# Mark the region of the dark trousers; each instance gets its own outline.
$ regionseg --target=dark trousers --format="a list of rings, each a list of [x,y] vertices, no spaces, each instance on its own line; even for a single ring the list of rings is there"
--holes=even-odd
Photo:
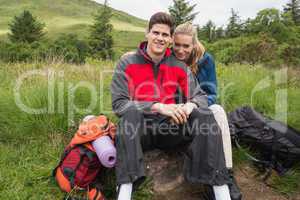
[[[207,108],[205,109],[194,109],[190,115],[186,124],[182,125],[177,125],[170,122],[169,118],[159,114],[149,113],[144,113],[135,109],[131,109],[122,116],[118,125],[116,140],[117,155],[116,176],[118,185],[131,182],[138,186],[144,180],[145,176],[145,171],[143,159],[143,152],[154,148],[165,149],[170,149],[185,143],[189,143],[184,159],[183,173],[186,181],[193,183],[198,183],[212,185],[221,185],[229,183],[229,177],[225,163],[221,132],[219,127],[216,122],[212,112]]]

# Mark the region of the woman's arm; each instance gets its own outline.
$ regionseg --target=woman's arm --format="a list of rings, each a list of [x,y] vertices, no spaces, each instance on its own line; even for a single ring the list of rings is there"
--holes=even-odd
[[[216,103],[217,97],[217,85],[216,68],[215,63],[213,58],[210,54],[206,53],[205,57],[203,58],[204,60],[198,64],[199,69],[197,75],[196,75],[202,89],[207,93],[208,97],[208,104],[209,106]]]

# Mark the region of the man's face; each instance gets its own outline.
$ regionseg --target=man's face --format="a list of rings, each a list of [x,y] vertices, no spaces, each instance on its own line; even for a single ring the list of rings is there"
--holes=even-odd
[[[171,32],[170,34],[171,30],[169,26],[164,24],[154,24],[147,34],[146,37],[148,41],[148,43],[147,50],[151,53],[157,55],[161,55],[165,53],[165,51],[172,41]]]

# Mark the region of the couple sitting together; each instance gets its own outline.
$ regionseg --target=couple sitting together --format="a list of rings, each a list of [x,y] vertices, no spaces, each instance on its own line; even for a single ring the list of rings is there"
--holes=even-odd
[[[186,182],[209,185],[212,189],[216,200],[241,199],[241,195],[233,179],[232,170],[232,155],[230,135],[226,114],[223,108],[216,104],[217,88],[217,81],[214,61],[211,55],[206,52],[202,44],[198,41],[197,32],[191,23],[181,24],[175,28],[172,18],[169,14],[158,12],[151,17],[146,35],[146,42],[141,43],[137,51],[123,56],[115,69],[111,86],[113,112],[121,119],[118,124],[115,143],[117,151],[116,174],[118,189],[117,200],[131,200],[133,188],[136,189],[145,178],[145,169],[143,161],[143,151],[154,149],[170,149],[187,143],[188,147],[184,158],[183,175]],[[233,191],[238,195],[234,198]]]

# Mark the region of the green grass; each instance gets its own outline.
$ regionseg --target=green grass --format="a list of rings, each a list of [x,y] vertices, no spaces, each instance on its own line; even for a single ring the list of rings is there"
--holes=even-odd
[[[291,196],[294,194],[291,192],[295,192],[295,191],[299,192],[300,182],[299,184],[300,176],[300,170],[299,166],[298,166],[286,173],[283,177],[276,176],[274,177],[272,177],[272,184],[274,188],[283,194],[284,194],[287,196]]]
[[[297,100],[300,96],[300,81],[295,70],[291,68],[286,71],[280,72],[280,69],[270,69],[257,65],[257,66],[233,64],[234,65],[227,66],[219,65],[217,73],[219,78],[219,96],[218,101],[225,107],[228,112],[233,110],[239,106],[244,105],[250,105],[259,111],[270,117],[280,120],[284,113],[281,113],[282,109],[280,108],[286,99],[287,107],[287,120],[288,124],[297,129],[300,130],[300,102]],[[276,74],[281,74],[280,78],[286,76],[286,81],[283,81],[278,84],[278,79]],[[275,99],[283,95],[284,95],[285,91],[288,97],[281,101]]]
[[[61,142],[63,137],[63,135],[59,133],[44,135],[40,137],[37,136],[33,137],[26,136],[19,133],[20,139],[8,142],[6,141],[0,142],[0,148],[1,162],[0,160],[1,170],[0,177],[2,184],[0,191],[0,198],[3,199],[57,199],[62,199],[63,194],[59,192],[54,182],[51,177],[51,169],[58,161],[57,159],[60,155],[60,151],[63,147]]]
[[[111,113],[111,104],[110,89],[111,73],[116,63],[93,60],[88,60],[86,65],[78,66],[57,62],[26,64],[0,64],[0,157],[0,178],[1,182],[0,193],[0,199],[61,199],[64,195],[58,188],[51,177],[51,172],[58,162],[61,152],[74,133],[80,119],[87,114],[98,114],[105,111],[111,119],[116,122],[117,118]],[[270,76],[271,80],[276,69],[267,69],[260,66],[237,65],[227,66],[218,65],[218,77],[221,94],[226,87],[226,94],[219,101],[223,102],[228,112],[239,106],[252,103],[249,99],[252,90],[258,82]],[[26,72],[37,69],[45,72],[50,69],[54,74],[53,78],[54,94],[54,113],[28,114],[24,112],[16,105],[13,90],[19,77]],[[300,97],[299,82],[294,71],[289,71],[287,84],[273,85],[255,94],[252,105],[258,110],[263,112],[270,116],[274,115],[275,96],[277,88],[288,88],[288,123],[299,130],[300,108],[298,101]],[[21,99],[28,106],[35,108],[41,108],[47,106],[48,92],[47,76],[35,76],[25,80],[21,87]],[[299,170],[295,170],[282,178],[277,178],[272,181],[277,190],[287,195],[299,190]],[[152,198],[151,183],[148,181],[140,192],[136,193],[136,200],[146,200]],[[88,84],[95,88],[95,97],[91,96],[89,90],[83,87],[79,88],[73,94],[70,89],[80,83]],[[243,163],[246,159],[240,152],[234,151],[235,164]],[[92,97],[97,103],[89,110],[84,110],[89,104]],[[113,197],[115,189],[110,187],[106,190],[109,197]],[[77,113],[72,106],[67,101],[71,100],[81,111]],[[233,84],[228,89],[227,84]],[[103,83],[103,90],[99,87]],[[72,93],[75,98],[70,98]]]
[[[140,42],[144,41],[145,39],[145,35],[143,32],[139,32],[121,31],[115,31],[113,32],[114,46],[114,51],[116,55],[117,58],[121,56],[125,52],[136,50]]]

